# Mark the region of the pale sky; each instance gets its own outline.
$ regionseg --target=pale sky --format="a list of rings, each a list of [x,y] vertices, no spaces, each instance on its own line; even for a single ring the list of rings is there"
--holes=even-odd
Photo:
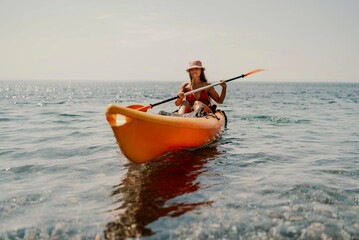
[[[318,81],[359,82],[359,0],[191,0],[70,0],[0,0],[0,80],[110,80],[123,81],[144,80],[179,81],[188,80],[188,75],[185,70],[190,60],[201,60],[206,68],[207,77],[211,82],[231,78],[258,68],[263,68],[269,71],[253,75],[245,79],[256,81]]]

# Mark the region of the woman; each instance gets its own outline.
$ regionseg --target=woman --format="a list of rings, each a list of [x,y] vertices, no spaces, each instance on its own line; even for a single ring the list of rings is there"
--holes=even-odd
[[[185,97],[184,93],[209,85],[204,73],[205,68],[202,65],[201,61],[191,61],[186,71],[189,72],[190,82],[186,82],[181,85],[180,90],[178,94],[179,98],[175,102],[176,106],[180,106],[178,113],[181,114],[188,113],[196,110],[203,105],[204,109],[204,112],[211,113],[211,99],[220,104],[224,101],[226,94],[226,83],[223,79],[221,82],[222,90],[220,96],[214,88],[215,87],[210,87],[203,90],[194,94],[190,94]]]

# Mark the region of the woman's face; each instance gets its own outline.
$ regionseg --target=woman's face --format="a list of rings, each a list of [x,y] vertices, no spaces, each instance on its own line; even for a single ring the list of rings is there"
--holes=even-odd
[[[201,68],[193,68],[189,70],[190,74],[191,74],[192,78],[197,77],[199,78],[202,70]]]

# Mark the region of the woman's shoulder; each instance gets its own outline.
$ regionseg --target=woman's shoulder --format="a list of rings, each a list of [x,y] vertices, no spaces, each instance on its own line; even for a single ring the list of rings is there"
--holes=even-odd
[[[185,87],[189,86],[190,82],[186,81],[188,82],[184,82],[181,84],[181,88],[185,88]]]

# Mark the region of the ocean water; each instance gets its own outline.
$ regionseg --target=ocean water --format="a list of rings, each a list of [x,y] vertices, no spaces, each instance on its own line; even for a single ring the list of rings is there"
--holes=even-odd
[[[228,124],[220,140],[208,147],[192,151],[178,151],[149,163],[140,165],[131,163],[120,153],[112,132],[105,118],[105,109],[110,102],[122,105],[155,103],[175,95],[180,83],[148,82],[82,82],[0,81],[0,239],[117,239],[132,238],[155,239],[359,239],[359,83],[269,83],[233,82],[228,84],[227,98],[220,108],[227,113]],[[163,110],[170,111],[175,109],[174,103],[167,103],[149,110],[153,113]]]

